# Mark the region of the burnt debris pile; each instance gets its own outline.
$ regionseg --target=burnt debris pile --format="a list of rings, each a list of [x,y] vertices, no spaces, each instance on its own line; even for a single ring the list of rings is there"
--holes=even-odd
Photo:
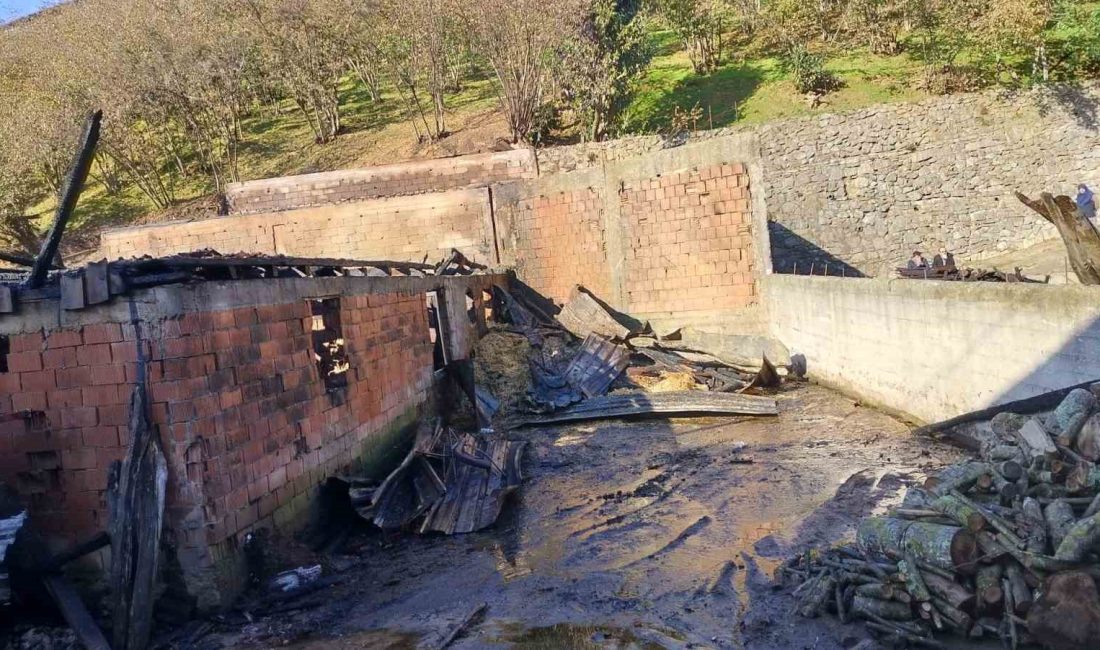
[[[1097,405],[1100,383],[1070,391],[1053,412],[1032,416],[1001,412],[988,421],[958,427],[950,434],[976,451],[975,458],[946,468],[927,479],[922,487],[909,489],[901,505],[880,516],[869,517],[860,522],[855,543],[793,557],[780,569],[777,578],[794,589],[799,613],[810,618],[830,612],[844,621],[861,620],[873,631],[900,644],[918,647],[943,647],[944,636],[1000,639],[1011,649],[1032,644],[1053,648],[1090,647],[1100,635],[1100,598],[1094,580],[1100,573],[1100,421]]]
[[[775,400],[760,393],[777,388],[793,373],[791,355],[781,343],[767,337],[716,333],[687,327],[659,333],[650,326],[609,307],[579,285],[558,313],[552,316],[520,290],[513,294],[498,287],[497,291],[505,322],[502,330],[489,334],[477,376],[513,394],[500,396],[508,408],[502,425],[506,428],[532,424],[652,415],[675,416],[702,415],[776,415]],[[503,336],[512,337],[501,346]]]

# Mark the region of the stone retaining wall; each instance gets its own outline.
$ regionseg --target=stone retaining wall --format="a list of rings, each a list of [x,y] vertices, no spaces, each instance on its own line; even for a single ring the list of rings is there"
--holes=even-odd
[[[916,249],[935,252],[941,245],[951,249],[962,264],[979,264],[983,258],[1018,249],[1055,236],[1054,229],[1015,200],[1015,190],[1033,195],[1046,191],[1071,195],[1080,181],[1100,187],[1100,86],[1058,87],[1014,94],[997,91],[935,98],[916,103],[882,105],[843,114],[826,114],[774,122],[745,129],[721,129],[684,136],[688,142],[727,138],[736,133],[750,133],[757,139],[762,173],[761,191],[767,207],[774,269],[785,273],[825,264],[870,275],[887,275]],[[681,145],[658,136],[641,136],[608,142],[539,150],[538,159],[541,174],[588,168]]]

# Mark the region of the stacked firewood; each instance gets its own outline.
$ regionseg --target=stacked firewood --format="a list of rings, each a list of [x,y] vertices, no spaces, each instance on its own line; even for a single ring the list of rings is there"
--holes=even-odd
[[[882,516],[867,517],[859,524],[855,544],[802,554],[785,563],[777,577],[796,586],[799,613],[810,617],[831,611],[843,620],[862,619],[870,629],[906,646],[943,647],[933,637],[942,632],[972,637],[999,636],[1009,648],[1034,642],[1052,648],[1088,647],[1100,637],[1100,599],[1094,579],[1100,577],[1100,485],[1100,412],[1096,412],[1100,383],[1091,390],[1074,389],[1052,413],[1032,418],[1004,412],[976,429],[980,457],[948,467],[907,492],[901,505]]]

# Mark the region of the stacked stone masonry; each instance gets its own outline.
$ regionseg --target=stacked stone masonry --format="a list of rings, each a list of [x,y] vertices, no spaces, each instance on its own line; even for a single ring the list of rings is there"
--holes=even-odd
[[[400,163],[363,169],[343,170],[235,183],[228,185],[225,194],[229,215],[263,213],[382,197],[409,195],[486,185],[486,183],[534,177],[537,173],[533,154],[527,148],[510,151]]]

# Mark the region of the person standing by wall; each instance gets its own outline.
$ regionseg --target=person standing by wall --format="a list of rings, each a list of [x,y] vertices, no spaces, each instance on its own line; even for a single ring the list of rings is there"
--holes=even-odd
[[[1078,210],[1083,216],[1091,221],[1095,220],[1097,211],[1095,197],[1092,191],[1083,183],[1078,185],[1078,191],[1075,200]]]

